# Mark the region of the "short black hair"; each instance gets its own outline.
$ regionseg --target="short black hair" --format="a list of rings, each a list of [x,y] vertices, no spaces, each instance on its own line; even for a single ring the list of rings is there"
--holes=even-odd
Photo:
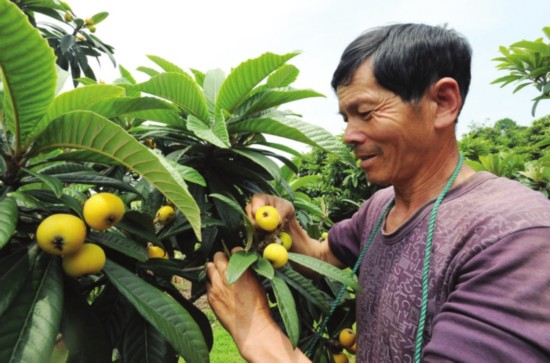
[[[332,78],[331,85],[334,90],[339,86],[349,84],[355,71],[368,59],[372,59],[373,74],[378,83],[383,87],[393,92],[407,102],[418,101],[433,83],[444,77],[450,77],[456,80],[459,86],[463,105],[469,89],[471,77],[471,67],[472,49],[467,39],[457,32],[444,26],[433,26],[422,24],[405,23],[389,25],[368,30],[352,41],[344,51]]]

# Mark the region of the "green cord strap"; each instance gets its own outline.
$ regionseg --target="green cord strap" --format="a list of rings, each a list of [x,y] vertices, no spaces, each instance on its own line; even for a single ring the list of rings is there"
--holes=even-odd
[[[428,281],[433,237],[438,209],[447,193],[456,179],[462,167],[464,160],[463,156],[460,152],[458,162],[452,175],[434,203],[430,216],[426,242],[422,274],[422,288],[420,313],[416,338],[414,361],[416,363],[420,363],[423,341],[423,334],[425,323],[428,301]],[[309,343],[305,352],[306,356],[310,357],[313,349],[317,343],[326,327],[330,318],[335,311],[342,298],[344,293],[348,287],[344,285],[335,298],[327,316],[323,320],[319,326],[315,335]],[[378,218],[375,225],[352,270],[351,275],[355,275],[367,251],[381,227],[385,217],[390,208],[396,203],[393,198]]]
[[[437,214],[439,207],[447,193],[456,179],[462,167],[464,160],[463,156],[460,152],[458,162],[452,175],[434,203],[430,216],[428,228],[428,232],[426,240],[423,266],[422,273],[422,288],[420,312],[417,331],[415,348],[414,361],[416,363],[420,363],[423,343],[423,335],[425,324],[428,301],[429,280],[428,282],[431,256],[432,244]]]

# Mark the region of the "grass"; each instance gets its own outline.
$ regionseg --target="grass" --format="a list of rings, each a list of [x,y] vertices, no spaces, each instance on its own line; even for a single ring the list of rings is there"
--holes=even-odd
[[[214,339],[213,347],[210,353],[210,362],[215,363],[221,362],[228,363],[240,363],[245,361],[240,355],[236,346],[231,336],[221,325],[217,320],[214,314],[209,310],[205,311],[212,326]],[[185,363],[184,359],[180,358],[178,363]]]

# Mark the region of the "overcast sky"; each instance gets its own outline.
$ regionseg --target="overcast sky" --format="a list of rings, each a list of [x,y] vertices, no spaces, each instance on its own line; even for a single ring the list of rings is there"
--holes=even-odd
[[[302,114],[304,121],[320,125],[335,135],[343,132],[344,124],[337,112],[337,104],[329,83],[340,56],[346,45],[367,28],[398,22],[422,22],[434,25],[445,24],[465,35],[471,43],[474,50],[471,88],[459,121],[458,134],[466,133],[471,122],[492,124],[499,119],[508,117],[523,125],[530,125],[533,120],[531,115],[532,99],[538,94],[534,87],[528,87],[514,94],[512,85],[502,88],[489,82],[506,74],[495,69],[496,63],[491,59],[499,56],[498,48],[523,39],[534,40],[543,36],[542,27],[550,25],[550,0],[544,0],[402,0],[279,0],[275,1],[247,0],[157,0],[151,3],[132,0],[69,0],[70,4],[77,15],[84,18],[101,11],[109,12],[109,17],[97,26],[96,36],[115,47],[115,56],[118,62],[133,73],[138,80],[148,79],[135,69],[139,66],[154,66],[145,55],[159,55],[185,69],[194,68],[203,71],[220,68],[226,72],[243,61],[269,51],[281,54],[296,50],[303,52],[289,62],[299,67],[300,75],[293,85],[298,88],[309,88],[325,94],[327,98],[318,98],[290,103],[285,107]],[[109,83],[118,77],[118,72],[104,56],[97,76]],[[539,103],[535,119],[550,114],[550,100]]]

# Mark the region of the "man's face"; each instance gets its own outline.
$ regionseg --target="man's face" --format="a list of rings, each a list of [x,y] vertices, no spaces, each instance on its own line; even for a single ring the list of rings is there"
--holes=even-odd
[[[406,103],[398,96],[392,92],[380,86],[373,75],[370,61],[366,61],[355,73],[350,84],[338,87],[337,92],[340,112],[347,123],[343,141],[353,146],[356,157],[360,159],[360,167],[365,171],[370,182],[382,185],[406,185],[412,181],[422,161],[433,135],[432,121],[429,103],[425,95],[419,102]]]

